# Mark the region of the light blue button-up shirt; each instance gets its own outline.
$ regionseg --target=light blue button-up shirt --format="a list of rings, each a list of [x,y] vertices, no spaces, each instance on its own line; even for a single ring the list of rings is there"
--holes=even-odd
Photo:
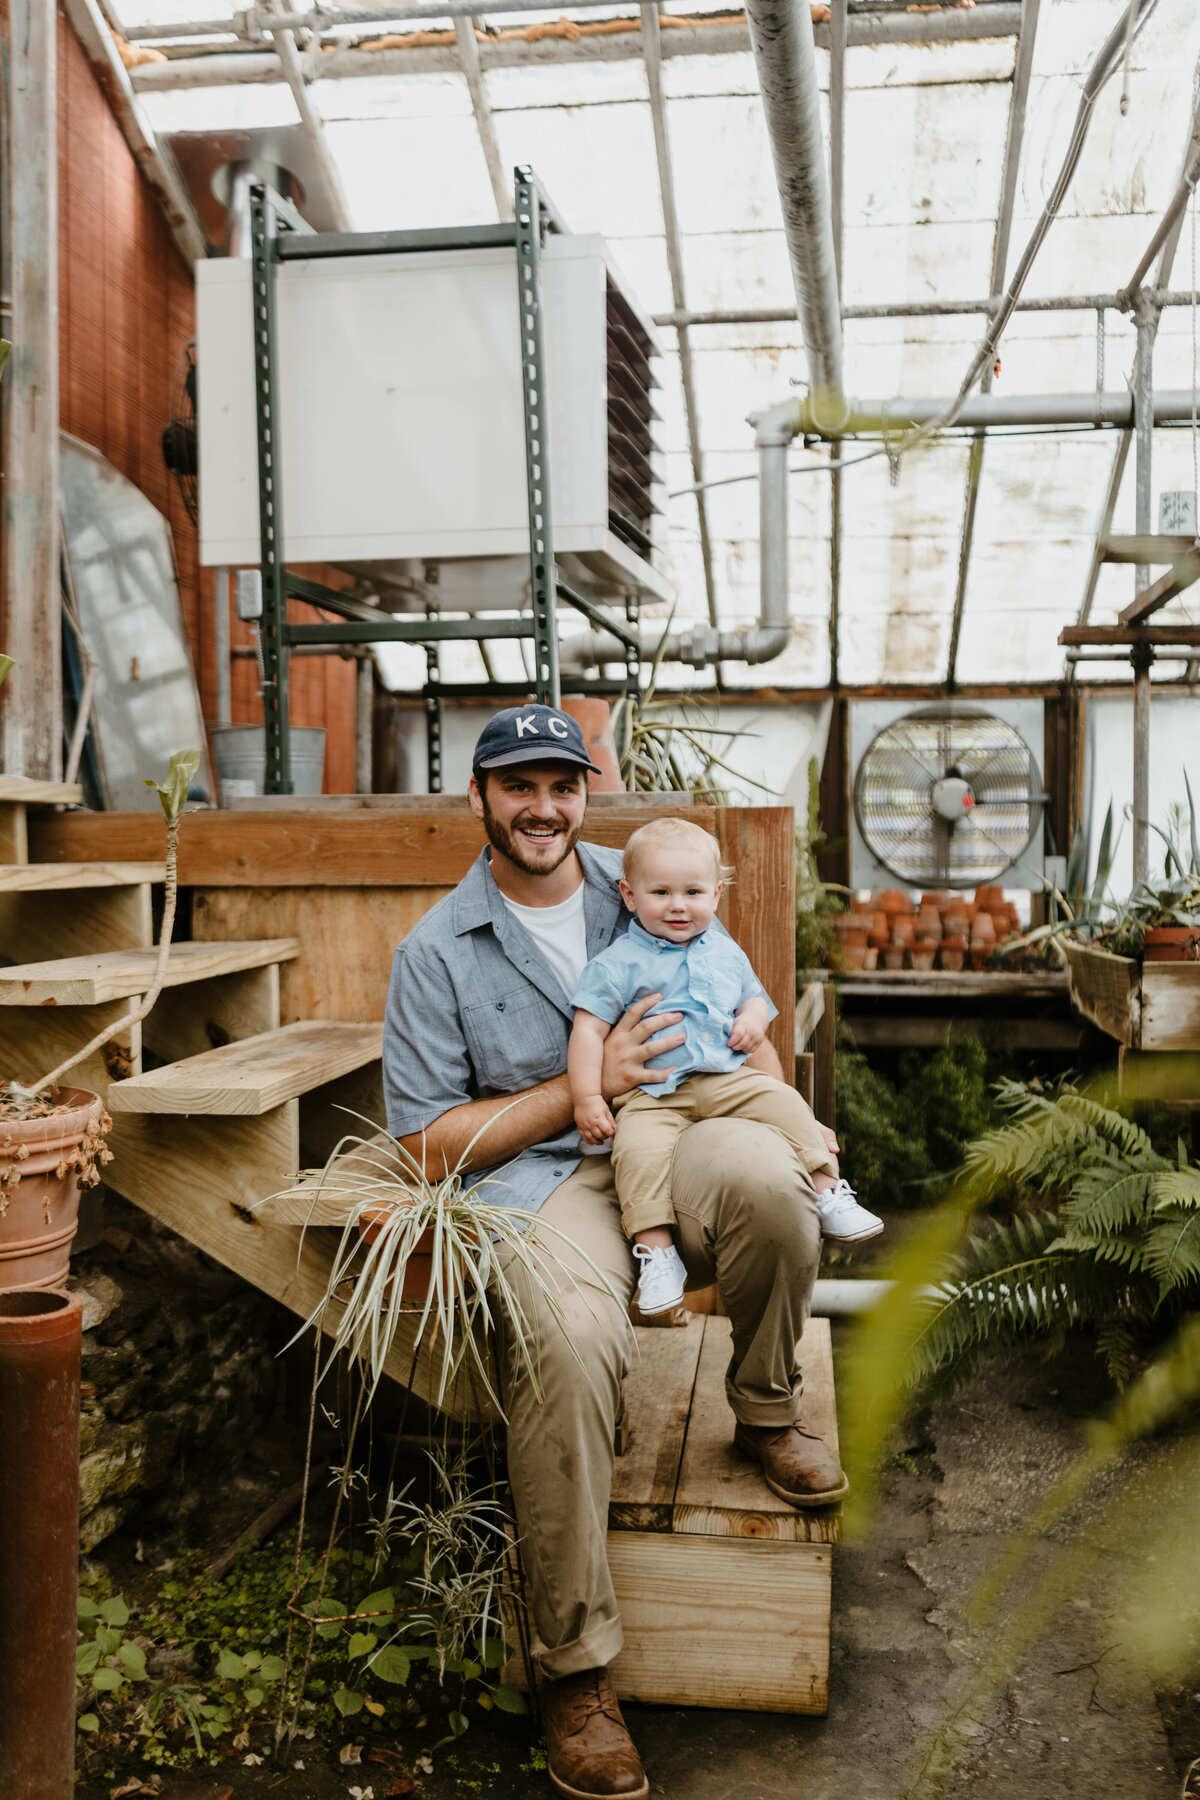
[[[647,1069],[672,1067],[676,1072],[664,1082],[639,1084],[651,1095],[668,1096],[691,1074],[732,1072],[743,1065],[747,1054],[730,1049],[728,1040],[737,1008],[752,996],[763,996],[774,1019],[778,1009],[771,1003],[744,952],[715,919],[704,933],[680,945],[657,937],[632,918],[627,933],[587,963],[572,1004],[613,1025],[636,1000],[656,991],[662,993],[661,1012],[680,1011],[684,1045],[648,1060]]]
[[[395,952],[385,1019],[382,1068],[388,1127],[394,1136],[408,1136],[429,1127],[446,1111],[471,1100],[521,1092],[564,1073],[573,1009],[569,997],[530,934],[506,906],[490,869],[490,851],[483,851],[455,890],[423,916]],[[573,1127],[524,1151],[505,1165],[477,1171],[469,1179],[490,1182],[481,1196],[489,1203],[536,1212],[556,1187],[576,1170],[583,1150],[579,1134]],[[628,919],[617,885],[621,867],[620,851],[581,842],[576,847],[585,882],[584,903],[587,954],[593,958],[625,930]]]

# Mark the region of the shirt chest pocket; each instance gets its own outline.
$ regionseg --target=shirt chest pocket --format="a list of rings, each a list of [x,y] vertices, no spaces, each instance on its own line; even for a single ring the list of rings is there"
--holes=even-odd
[[[523,985],[491,995],[489,999],[465,1006],[461,1016],[471,1058],[480,1087],[495,1093],[515,1092],[565,1072],[568,1027],[565,1017],[537,991]]]

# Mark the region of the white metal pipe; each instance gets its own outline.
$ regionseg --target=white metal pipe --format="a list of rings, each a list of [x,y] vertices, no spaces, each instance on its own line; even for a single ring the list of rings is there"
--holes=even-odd
[[[775,659],[787,649],[794,632],[790,620],[735,628],[714,629],[702,624],[669,633],[660,654],[663,661],[682,663],[697,669],[715,666],[726,661],[756,665]],[[625,645],[614,636],[601,631],[589,630],[563,638],[560,643],[560,667],[574,674],[609,663],[625,662]],[[652,628],[639,632],[641,658],[647,661],[660,653],[661,634]]]
[[[840,396],[842,389],[842,338],[829,183],[821,124],[821,105],[810,7],[792,0],[747,0],[746,11],[779,193],[793,280],[809,365],[810,385],[815,394]]]
[[[486,90],[475,31],[476,21],[474,16],[458,15],[454,19],[456,45],[472,104],[477,132],[484,157],[500,223],[512,222],[514,214],[514,193],[512,181],[506,177],[490,101]]]
[[[961,408],[954,422],[956,427],[1046,427],[1078,425],[1130,427],[1134,422],[1134,399],[1129,392],[1018,395],[973,395]],[[771,413],[781,415],[789,411],[794,423],[793,434],[829,439],[860,434],[899,433],[911,426],[937,420],[951,403],[943,398],[851,399],[841,417],[832,421],[826,412],[807,398],[786,402]],[[1152,395],[1153,422],[1158,425],[1191,421],[1192,390],[1164,390]],[[753,416],[750,422],[756,424],[766,414]]]
[[[221,724],[232,723],[230,597],[230,580],[228,567],[217,567],[214,577],[214,652],[216,666],[216,723]]]
[[[315,106],[308,87],[308,77],[292,31],[272,22],[269,15],[263,19],[263,27],[270,32],[284,77],[292,93],[306,140],[330,199],[335,229],[344,233],[352,230],[349,208],[338,170],[325,135],[323,121]]]

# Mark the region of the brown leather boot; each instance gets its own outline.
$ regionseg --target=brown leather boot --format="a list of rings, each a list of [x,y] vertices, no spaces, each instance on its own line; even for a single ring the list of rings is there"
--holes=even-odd
[[[547,1744],[549,1773],[555,1789],[574,1800],[645,1800],[650,1786],[625,1724],[605,1668],[595,1668],[554,1680],[544,1680],[540,1687],[541,1716]]]
[[[836,1459],[823,1440],[800,1419],[788,1427],[758,1427],[737,1423],[734,1440],[736,1446],[762,1465],[765,1480],[772,1492],[798,1508],[820,1507],[839,1501],[849,1490],[849,1483]]]

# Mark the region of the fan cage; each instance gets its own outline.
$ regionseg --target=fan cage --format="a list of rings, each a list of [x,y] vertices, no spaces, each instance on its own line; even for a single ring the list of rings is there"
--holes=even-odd
[[[1023,860],[1040,826],[1044,798],[1038,790],[1037,764],[1029,747],[1012,724],[982,710],[933,708],[903,715],[882,728],[867,747],[856,770],[853,795],[854,814],[864,844],[880,866],[905,885],[966,888],[995,880]],[[932,806],[932,792],[936,781],[958,772],[970,785],[977,805],[953,826],[939,819]]]

